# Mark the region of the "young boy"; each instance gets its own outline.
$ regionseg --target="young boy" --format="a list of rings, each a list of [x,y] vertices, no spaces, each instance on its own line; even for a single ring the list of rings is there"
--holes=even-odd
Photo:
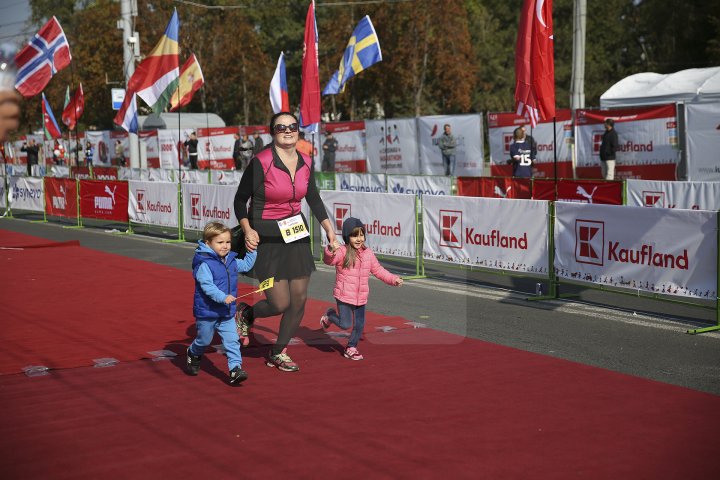
[[[236,253],[231,251],[231,229],[219,222],[210,222],[204,227],[203,240],[199,241],[192,263],[195,286],[193,313],[196,319],[197,335],[187,351],[186,369],[189,375],[197,375],[200,369],[201,357],[205,349],[211,342],[215,331],[219,333],[227,356],[230,375],[229,384],[236,385],[247,379],[249,375],[241,368],[242,360],[238,335],[235,323],[236,301],[238,277],[238,272],[247,272],[253,267],[257,255],[255,251],[246,253],[244,259],[238,259]]]

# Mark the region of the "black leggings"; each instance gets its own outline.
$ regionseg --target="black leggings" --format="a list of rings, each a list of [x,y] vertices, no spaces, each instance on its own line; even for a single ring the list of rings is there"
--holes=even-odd
[[[255,319],[274,316],[282,313],[277,341],[271,350],[272,355],[277,355],[285,349],[297,330],[303,318],[310,276],[287,280],[287,279],[275,281],[274,286],[265,291],[266,299],[258,302],[252,307],[250,318],[251,324]]]

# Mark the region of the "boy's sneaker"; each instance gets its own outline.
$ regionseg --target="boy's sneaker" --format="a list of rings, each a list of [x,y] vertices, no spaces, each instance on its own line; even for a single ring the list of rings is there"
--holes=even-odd
[[[328,309],[325,314],[321,316],[320,321],[320,325],[323,330],[325,330],[329,328],[331,324],[330,320],[329,319],[329,313],[331,309]]]
[[[286,353],[287,348],[283,350],[280,354],[274,355],[270,352],[266,360],[266,365],[270,367],[277,367],[279,370],[287,372],[294,372],[299,371],[299,367]]]
[[[200,366],[201,356],[198,356],[191,354],[189,346],[187,350],[186,369],[187,373],[194,376],[199,374]]]
[[[364,358],[362,354],[354,347],[348,347],[344,352],[344,357],[353,360],[363,360]]]
[[[230,377],[229,381],[230,385],[237,385],[241,383],[247,379],[248,375],[246,371],[242,370],[240,366],[237,366],[230,371],[229,377]]]
[[[239,336],[240,342],[243,346],[248,346],[249,342],[249,331],[251,323],[249,318],[251,311],[251,306],[243,302],[238,305],[237,308],[235,318]]]

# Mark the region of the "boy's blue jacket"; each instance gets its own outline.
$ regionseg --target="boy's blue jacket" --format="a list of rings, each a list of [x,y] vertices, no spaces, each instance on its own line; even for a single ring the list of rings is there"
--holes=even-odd
[[[223,261],[204,241],[199,241],[192,263],[195,286],[193,313],[196,318],[227,318],[235,315],[236,307],[235,301],[228,306],[224,302],[227,295],[237,296],[238,272],[246,272],[253,267],[257,254],[256,252],[247,252],[244,259],[237,259],[237,253],[230,251]]]

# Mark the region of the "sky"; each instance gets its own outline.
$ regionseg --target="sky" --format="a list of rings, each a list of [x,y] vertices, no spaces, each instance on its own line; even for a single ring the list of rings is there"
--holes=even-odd
[[[27,25],[30,15],[30,9],[29,0],[0,0],[0,43],[25,44],[36,32],[36,28],[32,28]]]

